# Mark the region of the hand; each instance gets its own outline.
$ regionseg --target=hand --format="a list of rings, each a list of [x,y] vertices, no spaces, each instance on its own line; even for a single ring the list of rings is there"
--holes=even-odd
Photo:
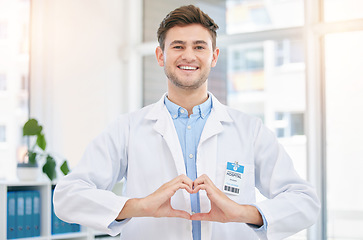
[[[185,175],[181,175],[168,182],[163,185],[153,193],[144,198],[136,199],[129,199],[120,213],[116,220],[123,219],[133,217],[178,217],[182,218],[189,219],[191,215],[185,211],[173,209],[170,204],[171,198],[175,193],[178,189],[183,189],[192,194],[193,181]]]
[[[192,187],[193,183],[192,180],[185,175],[181,175],[168,182],[163,185],[153,193],[145,198],[141,200],[143,205],[143,210],[146,216],[155,217],[179,217],[183,218],[190,219],[190,214],[185,211],[173,209],[170,204],[171,198],[177,190],[181,189],[185,189],[187,192],[192,193]]]
[[[235,202],[226,196],[222,191],[217,188],[205,173],[194,181],[194,186],[193,193],[196,193],[200,190],[206,190],[207,195],[211,202],[211,208],[210,212],[206,213],[196,213],[191,216],[191,220],[213,221],[226,223],[227,222],[241,222],[253,224],[259,226],[263,226],[263,221],[261,215],[258,210],[254,206],[246,205],[241,205]]]

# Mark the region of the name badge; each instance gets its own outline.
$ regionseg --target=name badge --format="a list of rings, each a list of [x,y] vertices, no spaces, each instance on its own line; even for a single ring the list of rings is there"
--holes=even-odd
[[[223,190],[226,193],[234,195],[239,195],[241,186],[242,186],[242,175],[244,171],[244,166],[238,164],[238,162],[227,162],[227,166],[226,170],[224,183]]]

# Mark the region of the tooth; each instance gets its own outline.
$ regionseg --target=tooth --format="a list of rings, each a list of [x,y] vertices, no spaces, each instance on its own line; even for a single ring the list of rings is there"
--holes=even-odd
[[[184,66],[180,66],[181,69],[186,70],[196,70],[197,68],[196,67]]]

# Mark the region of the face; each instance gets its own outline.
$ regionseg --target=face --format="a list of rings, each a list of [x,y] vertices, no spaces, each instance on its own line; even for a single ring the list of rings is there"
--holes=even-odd
[[[185,26],[176,26],[168,30],[165,39],[165,46],[163,50],[159,47],[156,50],[156,55],[159,65],[163,67],[166,75],[169,80],[168,85],[174,87],[188,90],[189,89],[197,89],[205,84],[210,72],[211,68],[215,66],[219,55],[219,49],[212,50],[212,38],[208,30],[201,25],[197,24],[192,24]]]

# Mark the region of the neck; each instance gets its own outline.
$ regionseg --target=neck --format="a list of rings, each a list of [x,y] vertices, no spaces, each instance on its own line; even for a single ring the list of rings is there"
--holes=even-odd
[[[201,104],[207,100],[208,98],[207,86],[201,86],[200,88],[191,90],[189,89],[179,89],[181,88],[176,89],[169,86],[168,87],[168,99],[174,103],[184,108],[188,111],[188,115],[190,116],[193,112],[193,107]]]

